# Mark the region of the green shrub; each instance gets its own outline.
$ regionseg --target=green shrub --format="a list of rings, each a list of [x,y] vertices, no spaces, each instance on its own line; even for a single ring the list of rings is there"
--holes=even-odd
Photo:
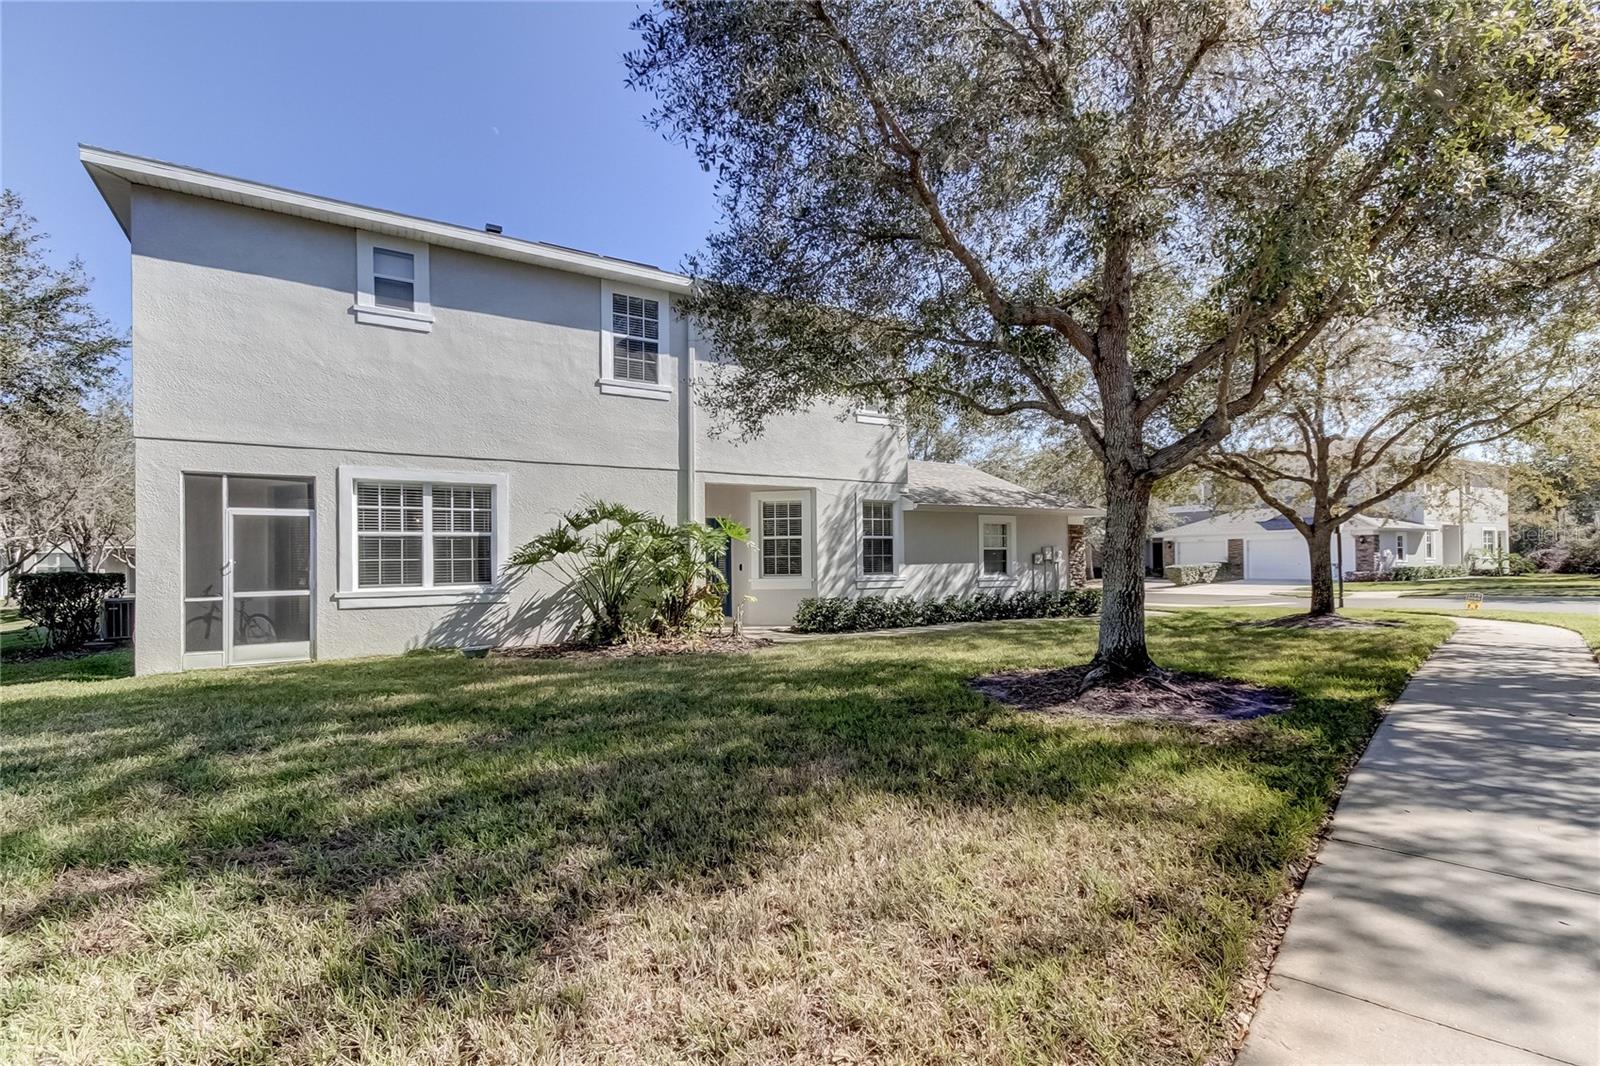
[[[1101,593],[1094,589],[1073,589],[1049,592],[1019,592],[1009,596],[991,593],[920,600],[910,597],[841,597],[807,598],[799,603],[792,627],[796,632],[831,633],[925,626],[959,622],[1031,618],[1092,616],[1100,611]]]
[[[1561,543],[1562,554],[1555,568],[1558,573],[1570,573],[1600,574],[1600,527],[1591,530],[1574,532],[1566,536]]]
[[[1180,586],[1216,582],[1227,566],[1220,562],[1206,563],[1166,566],[1163,572],[1166,579]]]
[[[1398,565],[1386,572],[1387,578],[1380,574],[1377,580],[1390,580],[1399,582],[1461,577],[1467,576],[1467,568],[1460,566],[1432,565]]]
[[[1520,553],[1512,552],[1507,555],[1507,572],[1515,576],[1523,576],[1537,572],[1539,567],[1533,560]]]
[[[102,604],[106,597],[118,594],[124,589],[125,576],[118,574],[71,572],[62,571],[18,575],[15,585],[20,615],[47,630],[46,647],[53,650],[78,648],[97,635]]]
[[[514,550],[509,561],[514,570],[550,566],[565,578],[587,613],[588,637],[593,643],[613,644],[636,632],[675,635],[696,630],[720,617],[720,602],[727,588],[719,563],[732,540],[744,540],[748,534],[741,525],[724,518],[716,528],[690,522],[673,527],[658,517],[615,503],[591,502],[562,518],[555,528]]]

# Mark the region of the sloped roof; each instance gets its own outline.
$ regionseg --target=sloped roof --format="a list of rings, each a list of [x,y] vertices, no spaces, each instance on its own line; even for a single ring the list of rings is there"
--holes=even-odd
[[[131,233],[131,185],[147,186],[293,216],[556,269],[677,292],[689,292],[692,280],[683,274],[644,264],[541,242],[531,241],[324,197],[163,161],[81,144],[78,156],[126,235]]]
[[[1292,524],[1281,513],[1271,508],[1263,507],[1239,511],[1223,512],[1208,518],[1160,531],[1159,536],[1164,539],[1195,536],[1248,534],[1258,532],[1295,532]],[[1418,531],[1437,530],[1439,526],[1369,515],[1358,515],[1343,524],[1345,528],[1364,532],[1387,531]]]
[[[1100,514],[1102,509],[1070,501],[1056,495],[1034,491],[964,464],[910,460],[906,497],[917,507],[960,507],[1006,509],[1037,509]]]

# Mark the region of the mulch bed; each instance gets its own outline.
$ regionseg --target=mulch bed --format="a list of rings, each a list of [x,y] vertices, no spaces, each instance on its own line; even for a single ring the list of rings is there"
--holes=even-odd
[[[488,652],[491,657],[537,659],[620,659],[636,657],[743,652],[774,645],[770,639],[728,634],[711,634],[697,637],[655,640],[600,646],[581,643],[573,643],[497,648]]]
[[[1027,711],[1046,714],[1126,720],[1141,719],[1193,724],[1240,722],[1287,711],[1293,706],[1290,693],[1240,682],[1179,673],[1143,677],[1111,685],[1096,686],[1079,698],[1076,691],[1089,668],[1086,664],[1044,671],[1005,671],[973,680],[973,688],[997,701]]]

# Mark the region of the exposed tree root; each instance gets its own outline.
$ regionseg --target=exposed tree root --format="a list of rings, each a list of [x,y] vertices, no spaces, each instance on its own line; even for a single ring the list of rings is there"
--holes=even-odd
[[[1288,710],[1293,702],[1287,693],[1241,682],[1185,674],[1154,667],[1130,676],[1092,664],[1042,671],[1007,671],[976,679],[972,686],[994,699],[1024,710],[1053,714],[1119,719],[1138,718],[1199,724],[1242,721]]]

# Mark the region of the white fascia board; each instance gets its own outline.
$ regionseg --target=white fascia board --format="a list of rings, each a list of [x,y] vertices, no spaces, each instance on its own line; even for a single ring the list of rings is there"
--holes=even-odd
[[[1183,527],[1177,527],[1167,530],[1151,532],[1150,537],[1164,540],[1213,539],[1221,537],[1270,537],[1284,535],[1300,536],[1299,532],[1291,527],[1286,529],[1264,529],[1254,522],[1244,525],[1212,526],[1205,528],[1187,529]]]
[[[653,287],[676,293],[687,293],[693,285],[687,276],[661,269],[382,210],[85,145],[79,145],[80,159],[125,231],[129,229],[126,185],[140,184],[304,218],[537,265],[547,268]]]

